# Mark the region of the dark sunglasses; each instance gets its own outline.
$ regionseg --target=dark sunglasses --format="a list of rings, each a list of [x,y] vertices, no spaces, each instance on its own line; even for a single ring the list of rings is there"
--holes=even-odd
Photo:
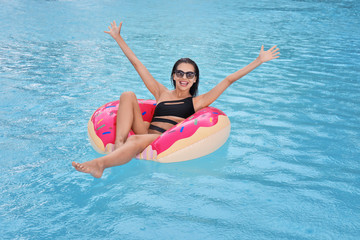
[[[179,78],[183,78],[184,75],[186,75],[186,78],[189,79],[193,79],[196,75],[196,73],[192,72],[184,72],[180,70],[175,70],[175,72],[174,72],[177,77]]]

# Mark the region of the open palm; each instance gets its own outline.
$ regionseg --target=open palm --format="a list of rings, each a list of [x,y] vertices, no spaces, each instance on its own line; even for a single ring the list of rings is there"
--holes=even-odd
[[[114,20],[111,24],[111,27],[108,27],[109,31],[105,31],[103,32],[110,34],[114,39],[115,37],[120,35],[121,25],[122,27],[122,21],[119,25],[118,27],[116,23]]]
[[[271,60],[277,58],[279,58],[279,55],[277,54],[280,54],[279,48],[275,48],[277,47],[276,45],[269,49],[270,50],[264,51],[264,46],[262,45],[258,59],[263,63]]]

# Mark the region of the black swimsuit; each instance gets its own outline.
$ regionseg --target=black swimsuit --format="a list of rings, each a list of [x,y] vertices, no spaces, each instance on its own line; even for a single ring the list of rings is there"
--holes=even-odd
[[[155,110],[152,121],[150,122],[164,122],[169,123],[175,125],[178,123],[174,121],[169,119],[163,118],[157,118],[160,116],[172,116],[184,118],[184,119],[190,116],[195,113],[192,97],[189,97],[184,99],[171,101],[165,101],[158,103],[155,109]],[[150,129],[155,130],[162,133],[166,131],[165,129],[150,124],[149,130]]]

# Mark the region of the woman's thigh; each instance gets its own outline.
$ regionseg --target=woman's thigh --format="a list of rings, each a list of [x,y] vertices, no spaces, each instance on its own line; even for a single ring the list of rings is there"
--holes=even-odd
[[[149,123],[143,121],[142,114],[140,107],[138,103],[138,100],[134,92],[125,92],[121,95],[120,99],[121,103],[126,105],[129,106],[128,104],[132,105],[131,106],[131,110],[127,107],[121,109],[125,112],[121,112],[121,114],[131,114],[132,110],[132,119],[131,128],[134,132],[136,134],[146,134],[148,133]]]
[[[141,110],[136,100],[136,102],[134,105],[134,116],[133,123],[131,128],[135,134],[146,134],[148,133],[149,125],[151,125],[147,122],[143,121],[142,114]]]

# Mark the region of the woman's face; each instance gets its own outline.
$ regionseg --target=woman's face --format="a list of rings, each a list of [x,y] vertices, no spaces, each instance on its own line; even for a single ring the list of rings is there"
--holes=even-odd
[[[197,78],[195,75],[195,70],[192,64],[188,63],[182,63],[177,66],[177,68],[174,73],[173,76],[174,81],[175,79],[176,84],[176,88],[182,90],[190,90],[190,89],[195,82],[196,82]]]

